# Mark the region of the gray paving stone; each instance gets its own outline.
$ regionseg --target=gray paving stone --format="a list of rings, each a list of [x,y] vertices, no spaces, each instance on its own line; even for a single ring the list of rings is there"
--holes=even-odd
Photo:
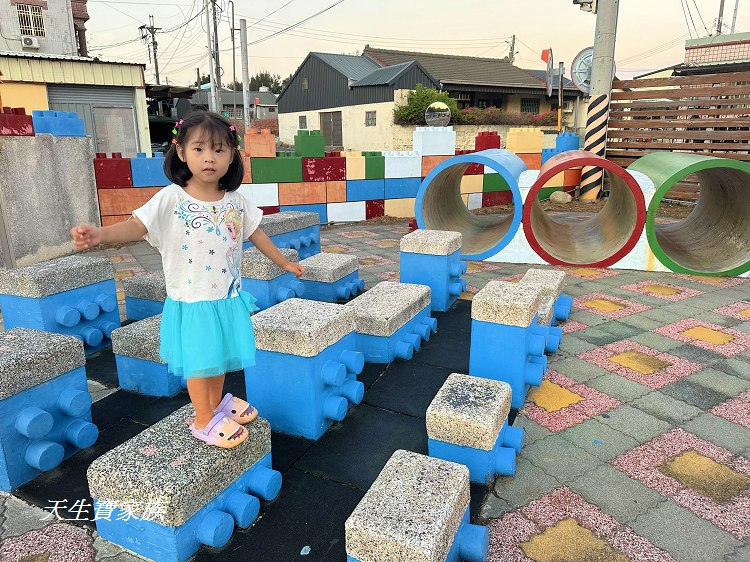
[[[714,368],[707,368],[689,377],[690,381],[723,394],[732,396],[739,395],[750,387],[750,381],[720,371]]]
[[[112,543],[103,538],[95,531],[93,533],[93,545],[95,552],[96,560],[104,560],[111,561],[117,556],[122,554],[126,555],[137,556],[119,546]],[[138,561],[143,558],[137,557]],[[134,561],[137,558],[133,558]]]
[[[657,301],[652,309],[643,312],[639,314],[657,321],[663,326],[677,321],[684,318],[678,314],[663,311],[660,307],[660,305],[665,303],[665,301],[658,299],[649,299],[653,301]]]
[[[638,534],[649,540],[656,546],[669,552],[677,561],[696,562],[721,562],[725,556],[742,544],[727,533],[670,500],[659,504],[630,522],[629,526]]]
[[[490,520],[499,518],[507,512],[512,510],[508,502],[495,496],[491,491],[484,498],[478,517],[478,524],[485,524]]]
[[[746,539],[746,544],[740,547],[732,553],[727,555],[724,560],[724,562],[747,562],[750,558],[750,543]]]
[[[572,334],[564,334],[562,338],[560,348],[557,355],[562,354],[569,356],[574,356],[580,353],[594,349],[597,347],[596,345],[584,340],[577,338],[574,333]],[[556,357],[554,355],[550,357]]]
[[[619,321],[610,321],[597,325],[597,328],[616,336],[621,339],[626,339],[631,338],[640,334],[644,331],[640,328],[625,324]]]
[[[587,384],[593,388],[609,395],[619,400],[624,403],[630,402],[647,394],[652,389],[626,378],[613,373],[607,372],[605,375],[588,381]]]
[[[684,359],[707,366],[712,365],[722,360],[723,356],[696,346],[685,344],[670,351],[670,353]]]
[[[655,437],[664,433],[671,428],[670,424],[638,409],[626,404],[614,409],[607,413],[603,414],[597,418],[605,424],[621,432],[631,436],[641,443],[649,441]]]
[[[654,329],[663,325],[662,323],[651,318],[647,317],[640,313],[619,319],[619,322],[632,326],[636,328],[640,328],[642,332]]]
[[[524,415],[523,411],[521,411],[517,414],[513,424],[514,427],[522,428],[524,432],[523,446],[528,446],[536,441],[552,434],[551,431]]]
[[[729,358],[725,358],[713,364],[712,368],[720,372],[730,375],[742,378],[746,380],[750,381],[750,363],[736,356]]]
[[[510,510],[523,506],[562,485],[561,481],[532,464],[526,458],[518,458],[517,469],[515,476],[503,476],[497,478],[481,513],[483,517],[490,518],[497,517],[492,513],[497,513],[502,506],[495,500],[501,500]]]
[[[620,523],[627,524],[640,515],[644,514],[650,509],[665,501],[662,495],[605,463],[589,473],[575,479],[567,485],[586,499],[617,519]]]
[[[648,394],[633,401],[633,405],[640,410],[650,414],[675,426],[679,426],[683,423],[695,417],[701,413],[701,409],[663,393],[659,391],[653,391]]]
[[[586,310],[582,310],[574,308],[570,315],[570,319],[587,325],[588,326],[594,326],[610,321],[608,319]],[[577,334],[581,332],[576,332]]]
[[[651,332],[646,332],[642,334],[631,338],[631,340],[656,350],[670,353],[675,349],[681,347],[683,343],[665,336]]]
[[[603,461],[608,461],[638,446],[639,442],[632,437],[602,423],[596,419],[591,419],[567,429],[560,434],[575,445],[585,450],[589,453]]]
[[[576,446],[559,434],[553,434],[523,448],[519,456],[527,460],[564,483],[593,469],[603,462],[581,448]]]
[[[571,378],[577,381],[586,383],[592,379],[598,378],[610,373],[596,365],[575,357],[568,357],[559,360],[555,359],[549,361],[548,368],[554,370]]]
[[[4,539],[23,534],[31,530],[41,529],[53,521],[50,512],[35,506],[29,504],[13,495],[10,495],[5,498],[3,515],[4,519],[0,533],[0,538]]]
[[[702,410],[708,410],[727,400],[731,396],[693,382],[689,376],[687,379],[683,379],[662,388],[662,392],[677,399],[688,403]]]
[[[88,387],[88,391],[92,398],[92,401],[95,402],[117,391],[117,388],[111,388],[101,384],[96,381],[90,379],[87,381]]]
[[[728,450],[735,454],[742,454],[750,451],[750,430],[711,413],[706,412],[687,422],[682,426],[685,430]]]
[[[598,326],[595,326],[576,332],[576,337],[592,344],[598,347],[607,345],[614,342],[624,339],[602,329]]]

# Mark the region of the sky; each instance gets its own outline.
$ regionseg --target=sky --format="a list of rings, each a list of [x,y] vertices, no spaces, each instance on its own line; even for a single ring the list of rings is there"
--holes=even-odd
[[[556,63],[565,62],[567,74],[575,54],[593,45],[596,15],[582,11],[569,0],[475,0],[468,2],[444,0],[234,0],[235,28],[239,28],[241,18],[247,19],[250,76],[264,69],[283,78],[294,72],[310,51],[357,54],[367,45],[380,48],[500,58],[508,55],[511,35],[517,35],[515,65],[526,68],[546,69],[540,57],[541,50],[552,47]],[[138,26],[149,23],[149,14],[154,16],[154,25],[163,29],[156,34],[161,83],[188,85],[195,82],[196,68],[208,73],[207,43],[202,0],[87,0],[90,20],[86,23],[90,53],[106,60],[146,63],[146,81],[154,83],[154,68],[145,43],[140,40]],[[714,34],[721,0],[620,0],[615,57],[618,77],[627,78],[684,61],[684,40]],[[216,0],[220,9],[219,36],[223,84],[232,82],[231,0]],[[735,6],[739,2],[736,32],[750,32],[750,0],[725,0],[724,33],[729,33]],[[235,73],[242,81],[239,31],[235,35]],[[301,22],[298,26],[281,33],[285,28]]]

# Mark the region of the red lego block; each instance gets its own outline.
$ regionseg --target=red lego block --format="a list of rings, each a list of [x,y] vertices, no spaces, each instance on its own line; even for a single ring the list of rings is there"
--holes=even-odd
[[[412,218],[409,222],[409,233],[413,232],[418,229],[417,219],[416,218]]]
[[[384,200],[367,200],[366,203],[366,219],[384,216]]]
[[[131,165],[129,158],[122,158],[121,153],[112,153],[112,158],[107,158],[105,153],[97,153],[94,162],[94,168],[97,188],[105,188],[107,189],[133,187]]]
[[[252,157],[276,157],[276,146],[275,135],[271,134],[270,129],[249,129],[246,133],[244,138],[245,144],[245,156]]]
[[[518,153],[517,155],[526,165],[529,170],[539,170],[541,167],[541,153]]]
[[[346,181],[346,157],[335,157],[334,156],[321,158],[302,158],[303,182],[340,181]]]
[[[479,132],[475,139],[475,149],[478,151],[489,149],[499,149],[501,146],[501,138],[499,133],[491,131]]]
[[[508,190],[509,191],[487,192],[482,194],[482,207],[490,207],[500,205],[504,205],[512,203],[512,192]]]
[[[34,136],[34,131],[32,117],[25,114],[25,108],[17,108],[3,107],[0,116],[0,136]]]
[[[484,165],[477,163],[474,164],[470,164],[466,171],[465,170],[464,175],[484,175]],[[476,152],[475,150],[455,150],[456,155],[470,154]]]
[[[262,210],[262,211],[264,215],[271,214],[279,213],[280,211],[280,207],[278,206],[264,206],[258,208]]]
[[[341,152],[339,151],[327,151],[329,152],[325,152],[325,156],[328,157],[341,157]]]

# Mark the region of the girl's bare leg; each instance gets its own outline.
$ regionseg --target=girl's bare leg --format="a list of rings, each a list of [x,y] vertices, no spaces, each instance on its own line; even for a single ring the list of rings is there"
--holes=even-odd
[[[196,429],[203,429],[214,416],[214,409],[218,402],[212,402],[212,397],[211,393],[212,385],[212,380],[220,377],[204,378],[195,378],[187,378],[187,389],[192,403],[195,409],[195,420],[194,425]]]
[[[218,376],[207,379],[209,384],[209,395],[212,407],[213,410],[218,406],[223,397],[223,389],[225,377],[225,374],[223,374]]]

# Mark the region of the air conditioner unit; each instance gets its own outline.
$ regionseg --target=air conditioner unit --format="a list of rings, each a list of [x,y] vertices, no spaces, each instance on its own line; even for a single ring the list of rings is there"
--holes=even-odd
[[[39,41],[37,37],[31,36],[21,36],[22,47],[25,49],[39,49]]]

